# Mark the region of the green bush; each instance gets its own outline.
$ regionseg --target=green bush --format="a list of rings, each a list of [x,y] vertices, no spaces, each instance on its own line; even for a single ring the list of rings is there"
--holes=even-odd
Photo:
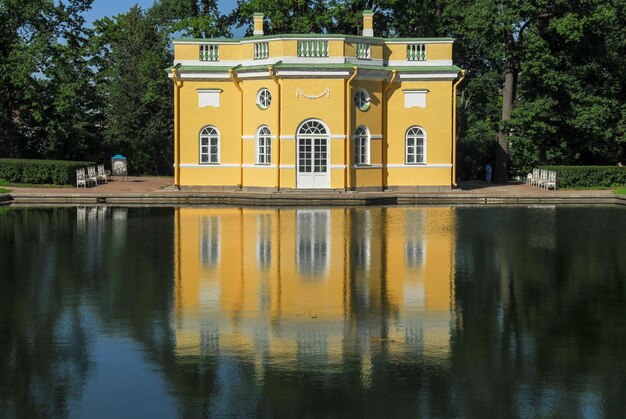
[[[600,188],[606,188],[626,185],[626,167],[614,166],[541,166],[538,168],[555,171],[557,175],[558,188],[575,188],[579,187]]]
[[[97,164],[93,162],[69,161],[41,160],[17,159],[0,159],[0,179],[4,179],[8,182],[13,183],[38,184],[53,184],[58,185],[75,184],[76,180],[76,169],[83,168]]]

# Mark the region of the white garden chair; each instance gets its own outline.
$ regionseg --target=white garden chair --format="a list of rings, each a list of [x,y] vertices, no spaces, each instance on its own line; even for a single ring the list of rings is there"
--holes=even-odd
[[[76,186],[77,188],[81,186],[81,185],[86,188],[87,186],[87,181],[84,167],[76,170]]]
[[[548,177],[544,184],[546,190],[552,188],[555,190],[557,189],[556,172],[554,171],[548,171]]]
[[[97,179],[96,168],[95,166],[91,166],[87,168],[87,181],[88,183],[92,183],[95,185],[94,186],[98,184]]]
[[[540,169],[539,174],[539,176],[535,183],[535,186],[542,188],[547,180],[547,171],[544,169]]]
[[[103,183],[107,183],[108,181],[108,176],[104,168],[104,164],[100,164],[98,165],[97,166],[97,174],[96,174],[98,182],[99,180],[103,181]]]

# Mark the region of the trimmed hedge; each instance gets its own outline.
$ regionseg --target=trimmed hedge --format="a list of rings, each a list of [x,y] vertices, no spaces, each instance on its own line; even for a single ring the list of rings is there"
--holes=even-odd
[[[540,169],[551,170],[557,172],[557,182],[559,188],[574,188],[578,187],[601,188],[606,188],[626,185],[626,167],[614,166],[541,166]]]
[[[92,162],[70,161],[42,160],[18,159],[0,159],[0,178],[12,183],[39,184],[53,184],[58,185],[75,184],[76,180],[76,170],[80,168],[84,168],[88,166],[93,166],[97,163]]]

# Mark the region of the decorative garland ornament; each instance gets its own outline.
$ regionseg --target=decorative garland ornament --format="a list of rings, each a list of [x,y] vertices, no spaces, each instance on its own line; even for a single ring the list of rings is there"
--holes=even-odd
[[[330,90],[328,87],[320,94],[316,96],[312,95],[308,95],[302,92],[300,88],[296,86],[296,98],[300,97],[301,96],[307,99],[312,100],[318,99],[324,97],[322,96],[327,96],[327,98],[330,98]]]

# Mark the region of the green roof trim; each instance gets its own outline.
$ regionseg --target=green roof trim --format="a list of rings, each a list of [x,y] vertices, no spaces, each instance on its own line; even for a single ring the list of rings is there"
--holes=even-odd
[[[265,14],[258,12],[253,13],[253,16],[256,17],[263,17],[264,15]]]
[[[425,73],[439,73],[460,72],[461,68],[453,65],[451,66],[418,66],[420,67],[412,66],[406,66],[386,67],[392,70],[394,69],[398,72],[403,73],[412,73],[416,72]]]
[[[165,71],[170,72],[175,67],[176,67],[178,72],[227,72],[231,69],[235,69],[237,67],[223,66],[203,66],[183,65],[165,68]]]
[[[248,40],[271,39],[313,38],[345,38],[374,40],[382,42],[389,41],[423,42],[438,41],[455,42],[454,38],[447,37],[435,38],[391,38],[373,37],[357,35],[333,34],[280,34],[278,35],[258,35],[249,37],[239,38],[174,38],[172,42],[213,42],[236,43]]]
[[[356,66],[351,63],[327,64],[299,64],[301,63],[285,64],[279,61],[273,64],[250,66],[242,66],[240,65],[232,67],[226,66],[208,66],[178,65],[176,69],[180,72],[192,73],[215,72],[227,72],[232,69],[238,71],[266,71],[271,67],[277,69],[297,69],[320,70],[331,70],[336,69],[351,70]],[[370,71],[382,71],[391,72],[393,69],[400,73],[458,73],[462,70],[456,66],[398,66],[394,67],[370,65],[357,65],[359,71],[363,70]],[[173,67],[168,67],[165,71],[170,73]]]

